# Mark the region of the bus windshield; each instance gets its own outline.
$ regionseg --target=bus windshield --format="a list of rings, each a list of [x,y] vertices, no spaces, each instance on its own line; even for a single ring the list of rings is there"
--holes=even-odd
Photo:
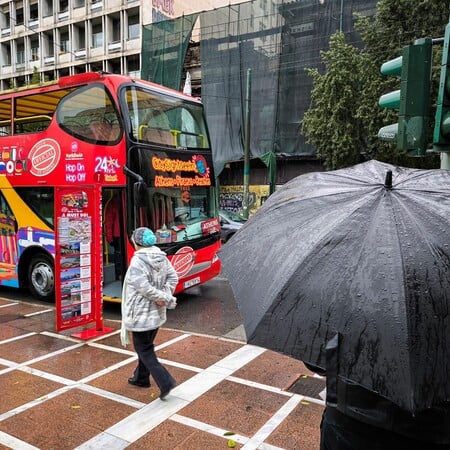
[[[181,99],[150,92],[135,86],[130,86],[126,88],[125,99],[131,121],[132,131],[132,137],[136,140],[141,142],[178,148],[199,149],[210,148],[202,107],[198,104],[187,102]]]
[[[141,194],[141,209],[139,213],[140,217],[145,217],[144,222],[157,232],[158,243],[184,242],[201,238],[209,235],[218,230],[207,227],[210,221],[216,221],[215,195],[210,182],[211,173],[207,157],[197,154],[185,155],[175,151],[156,152],[150,148],[139,147],[132,151],[129,160],[130,166],[133,171],[140,174],[147,187]],[[205,168],[202,177],[197,168],[198,161],[202,161],[200,166]]]

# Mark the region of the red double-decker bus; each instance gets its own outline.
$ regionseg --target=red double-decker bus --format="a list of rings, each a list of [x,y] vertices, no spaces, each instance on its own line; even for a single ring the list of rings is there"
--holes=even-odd
[[[62,292],[62,304],[72,305],[83,302],[83,292],[101,283],[105,300],[120,301],[122,278],[133,251],[129,237],[136,227],[147,226],[153,229],[158,239],[158,245],[167,253],[179,275],[178,292],[211,279],[220,272],[220,262],[217,256],[220,245],[220,228],[217,216],[217,200],[209,136],[201,103],[189,96],[151,83],[119,75],[100,73],[86,73],[64,77],[49,85],[12,90],[0,94],[0,285],[28,288],[35,297],[49,301],[55,297],[55,287]]]

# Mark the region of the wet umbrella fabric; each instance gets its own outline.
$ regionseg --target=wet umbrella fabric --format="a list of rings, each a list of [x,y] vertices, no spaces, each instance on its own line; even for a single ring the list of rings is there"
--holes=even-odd
[[[322,368],[326,368],[325,345],[339,332],[338,375],[383,396],[407,411],[414,413],[450,399],[450,251],[449,247],[450,219],[450,171],[408,169],[372,161],[346,169],[302,175],[290,181],[272,195],[260,209],[222,249],[220,256],[243,318],[248,342],[283,353]]]

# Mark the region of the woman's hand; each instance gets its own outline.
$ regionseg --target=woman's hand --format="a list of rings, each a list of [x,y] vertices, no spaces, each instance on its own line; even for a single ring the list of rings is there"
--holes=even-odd
[[[164,307],[166,304],[167,303],[163,300],[156,300],[155,303],[158,307]]]

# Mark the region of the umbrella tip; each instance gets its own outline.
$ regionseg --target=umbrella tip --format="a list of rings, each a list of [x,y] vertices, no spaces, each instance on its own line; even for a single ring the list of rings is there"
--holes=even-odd
[[[385,182],[384,184],[385,188],[390,189],[392,188],[392,171],[390,170],[389,169],[386,173]]]

